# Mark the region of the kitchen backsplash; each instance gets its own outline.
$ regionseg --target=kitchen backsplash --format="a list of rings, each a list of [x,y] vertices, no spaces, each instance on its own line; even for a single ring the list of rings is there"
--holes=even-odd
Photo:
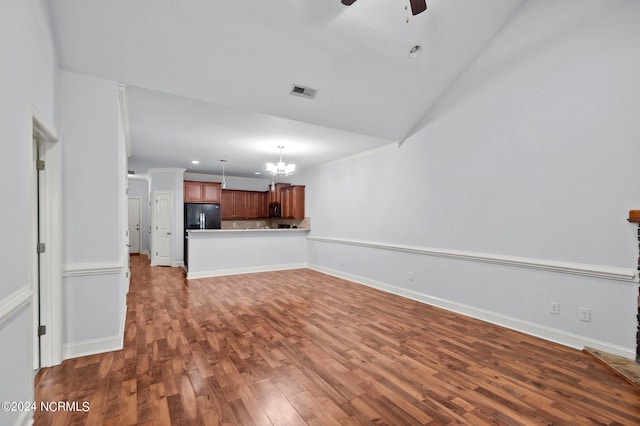
[[[310,218],[306,216],[303,220],[287,219],[267,219],[245,220],[221,220],[221,229],[277,229],[279,224],[284,224],[289,225],[293,228],[295,226],[300,229],[310,229]]]

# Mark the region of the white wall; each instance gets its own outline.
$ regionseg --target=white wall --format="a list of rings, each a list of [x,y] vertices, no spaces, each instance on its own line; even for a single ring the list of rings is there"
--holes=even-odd
[[[119,201],[120,203],[118,136],[118,103],[116,83],[65,71],[60,72],[61,119],[60,131],[62,139],[66,141],[63,159],[64,164],[65,214],[65,263],[82,263],[108,259],[117,259],[121,253]]]
[[[3,225],[2,235],[4,244],[0,245],[0,267],[4,273],[0,287],[0,354],[0,401],[28,401],[33,399],[32,361],[31,344],[34,328],[30,295],[34,288],[31,278],[27,252],[33,248],[27,247],[28,221],[27,168],[31,139],[30,128],[31,116],[27,106],[32,103],[51,123],[56,121],[57,62],[49,27],[46,7],[44,2],[33,0],[26,0],[17,2],[0,2],[0,58],[4,59],[0,71],[0,133],[2,152],[0,159],[0,181],[3,207],[0,211],[0,221]],[[5,412],[0,411],[0,425],[26,421],[30,413]]]
[[[307,175],[308,215],[313,218],[312,237],[335,237],[348,240],[365,240],[383,244],[471,252],[486,261],[502,256],[515,256],[549,265],[561,261],[563,272],[473,262],[361,245],[347,245],[327,240],[310,241],[309,262],[322,269],[420,298],[576,346],[586,342],[632,358],[635,351],[637,280],[588,277],[565,272],[579,263],[587,270],[616,270],[632,274],[637,265],[637,228],[626,222],[627,211],[640,205],[638,170],[640,122],[640,48],[640,2],[608,1],[527,1],[514,18],[454,84],[399,149],[317,170]],[[592,322],[578,321],[578,307],[592,308]],[[560,316],[549,315],[549,301],[560,302]],[[415,281],[409,281],[408,272],[415,272]]]
[[[126,157],[121,127],[117,83],[64,71],[60,71],[60,134],[63,141],[64,190],[64,278],[63,285],[64,307],[64,358],[122,348],[127,256],[125,217]]]

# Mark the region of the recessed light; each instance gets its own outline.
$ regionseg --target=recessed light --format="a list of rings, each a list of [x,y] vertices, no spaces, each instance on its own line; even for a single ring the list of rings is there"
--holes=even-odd
[[[261,172],[256,172],[258,171],[254,172],[255,175],[261,175]]]
[[[420,45],[415,45],[410,49],[409,54],[408,53],[409,58],[414,58],[418,57],[421,53],[422,49]]]
[[[198,160],[195,160],[191,161],[191,163],[196,165],[200,163]]]

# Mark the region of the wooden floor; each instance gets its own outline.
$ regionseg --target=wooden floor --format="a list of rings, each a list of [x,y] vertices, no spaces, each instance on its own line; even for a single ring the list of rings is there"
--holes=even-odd
[[[384,425],[509,424],[580,424],[640,425],[640,391],[583,353],[499,327],[308,270],[262,273],[186,281],[180,268],[150,267],[145,257],[133,256],[124,350],[65,361],[61,366],[41,370],[36,379],[36,401],[89,401],[89,412],[36,413],[35,424],[147,425],[292,425],[371,424]]]

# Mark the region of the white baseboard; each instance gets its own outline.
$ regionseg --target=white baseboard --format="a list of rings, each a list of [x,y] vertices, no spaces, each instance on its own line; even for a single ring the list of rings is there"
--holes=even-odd
[[[123,349],[124,345],[125,328],[126,322],[127,309],[128,305],[125,304],[119,329],[120,333],[118,336],[89,340],[63,345],[63,359],[67,359],[107,352],[115,351]]]
[[[633,349],[623,347],[600,341],[533,323],[443,299],[427,295],[351,274],[316,265],[308,265],[308,268],[313,270],[360,284],[417,301],[504,327],[566,346],[581,350],[585,347],[590,347],[630,359],[635,359],[636,355]]]
[[[307,268],[307,263],[298,263],[294,264],[271,265],[261,266],[230,269],[225,269],[209,271],[187,272],[187,279],[193,279],[213,277],[231,275],[274,271]]]
[[[124,345],[125,328],[126,322],[126,317],[128,310],[128,306],[129,305],[125,304],[121,320],[120,329],[120,339],[121,341],[120,345],[122,349]]]
[[[124,333],[120,336],[115,336],[78,342],[64,345],[63,348],[63,358],[66,359],[74,358],[119,350],[123,349],[123,339]]]

